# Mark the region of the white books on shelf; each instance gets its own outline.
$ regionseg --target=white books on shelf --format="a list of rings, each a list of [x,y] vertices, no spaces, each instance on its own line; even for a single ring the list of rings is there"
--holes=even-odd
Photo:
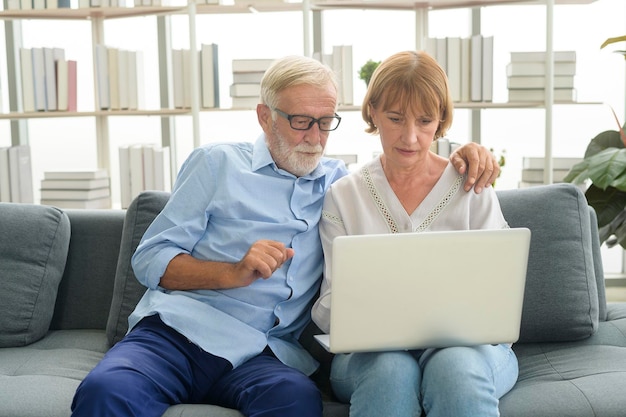
[[[110,197],[110,192],[108,187],[104,188],[90,189],[41,189],[41,200],[89,200]]]
[[[111,107],[109,80],[108,51],[106,46],[102,44],[97,44],[95,48],[96,54],[95,60],[96,70],[96,81],[98,100],[99,109],[104,110],[112,108]]]
[[[67,60],[68,68],[68,106],[67,110],[73,112],[77,111],[77,61],[73,60]]]
[[[44,50],[40,47],[31,47],[33,71],[33,83],[35,102],[35,111],[46,111],[46,97],[45,74],[45,69]]]
[[[11,192],[10,188],[11,184],[10,179],[9,154],[9,147],[0,147],[0,202],[11,202]]]
[[[45,205],[52,206],[65,209],[107,209],[111,207],[111,200],[110,196],[107,197],[91,199],[79,199],[75,200],[63,199],[41,199],[40,204]]]
[[[25,10],[30,10],[34,7],[33,6],[32,0],[20,0],[20,9]]]
[[[353,80],[352,45],[334,45],[333,50],[332,67],[336,75],[339,86],[338,103],[345,105],[353,105]]]
[[[551,164],[554,169],[564,169],[569,170],[575,165],[583,160],[582,158],[574,157],[552,157]],[[544,169],[544,157],[523,157],[522,164],[522,169]]]
[[[129,103],[130,109],[136,110],[145,108],[145,88],[144,65],[144,58],[143,51],[139,50],[140,51],[133,51],[129,63]]]
[[[7,10],[19,10],[20,8],[20,0],[8,0],[7,3]]]
[[[162,147],[149,144],[136,144],[123,146],[119,148],[120,183],[121,199],[121,204],[122,208],[127,208],[135,197],[141,192],[145,190],[155,190],[170,191],[171,184],[170,152],[169,147]]]
[[[33,186],[32,167],[30,149],[29,145],[19,145],[9,147],[8,151],[10,187],[11,201],[19,203],[34,203],[33,190]]]
[[[46,8],[46,0],[32,0],[33,6],[32,8],[36,10],[42,10]]]
[[[173,86],[173,100],[175,108],[184,108],[185,104],[184,81],[184,66],[183,62],[184,60],[183,53],[183,49],[172,49],[172,64]]]
[[[239,72],[233,73],[233,83],[260,83],[266,71],[256,71],[254,72]]]
[[[154,190],[160,190],[167,191],[171,190],[171,176],[170,153],[170,147],[153,147],[154,173]]]
[[[516,51],[510,53],[510,62],[546,62],[546,51]],[[576,62],[576,51],[553,51],[553,57],[555,62],[562,61]]]
[[[461,52],[462,44],[461,37],[447,37],[447,46],[446,50],[447,54],[446,64],[447,62],[447,74],[449,86],[453,101],[458,102],[462,100],[462,60],[461,62],[462,56]]]
[[[192,101],[191,84],[191,75],[192,71],[191,66],[191,58],[192,50],[188,49],[183,49],[183,96],[184,108],[191,108]],[[192,51],[197,54],[197,51]]]
[[[41,189],[56,189],[71,190],[76,189],[80,190],[104,188],[109,187],[110,184],[108,176],[103,178],[87,179],[41,179]]]
[[[260,97],[232,97],[232,108],[239,109],[254,109],[260,102]]]
[[[471,78],[471,38],[465,37],[461,39],[461,102],[470,102]]]
[[[263,72],[267,70],[272,63],[273,63],[274,59],[267,59],[260,58],[256,59],[232,59],[232,69],[233,73],[240,72]]]
[[[131,51],[120,49],[118,51],[118,64],[116,69],[118,77],[119,108],[125,110],[130,109],[130,95],[129,91],[130,85],[130,73],[129,73],[131,57]]]
[[[44,63],[46,108],[47,111],[57,111],[57,84],[56,65],[56,61],[64,59],[65,53],[62,48],[51,48],[43,47],[44,55]]]
[[[545,62],[510,62],[506,68],[506,76],[532,76],[545,75],[546,70],[546,66]],[[576,62],[554,62],[554,75],[576,75]]]
[[[435,44],[437,61],[444,71],[447,72],[447,68],[448,64],[447,59],[448,59],[447,48],[447,38],[435,38],[436,41]]]
[[[494,36],[483,36],[482,49],[482,101],[489,102],[493,102],[493,76],[494,54]]]
[[[108,67],[107,67],[109,82],[110,109],[115,110],[120,110],[120,97],[119,66],[119,50],[116,48],[112,48],[107,48],[107,59]]]
[[[200,58],[201,76],[202,98],[202,108],[208,108],[219,107],[219,70],[218,49],[218,45],[214,43],[210,44],[202,44],[201,47]]]
[[[143,154],[143,149],[142,145],[131,145],[129,149],[129,161],[131,194],[133,198],[140,194],[139,193],[145,189],[144,187]]]
[[[48,171],[44,172],[44,180],[65,180],[69,179],[78,180],[87,180],[103,178],[108,178],[108,171],[105,169],[98,169],[94,170],[90,170],[84,171],[79,170],[61,171]]]
[[[471,73],[470,100],[474,102],[479,102],[483,99],[482,95],[483,91],[482,82],[483,78],[482,73],[482,66],[483,62],[482,55],[482,35],[478,34],[471,37]]]
[[[120,184],[121,204],[121,208],[128,208],[133,199],[131,188],[130,165],[130,147],[126,145],[127,146],[121,146],[118,151],[119,153]]]
[[[522,169],[521,181],[529,183],[542,183],[544,179],[544,169]],[[568,173],[570,169],[557,169],[553,169],[553,174],[552,178],[553,182],[563,182],[563,180]]]
[[[56,60],[56,68],[57,100],[57,110],[62,111],[67,111],[69,103],[69,68],[68,61],[64,59]]]
[[[509,102],[545,101],[546,96],[545,89],[509,89],[508,94]],[[553,89],[553,101],[574,102],[577,98],[576,89],[573,88],[569,89]]]
[[[34,86],[33,67],[32,54],[30,48],[20,48],[20,60],[22,91],[22,96],[23,110],[26,112],[35,112],[35,95]]]
[[[507,78],[507,87],[510,89],[532,89],[545,88],[546,82],[546,76],[511,76]],[[553,82],[554,88],[574,88],[574,83],[575,75],[559,75],[553,77]]]
[[[230,85],[230,97],[259,97],[261,89],[259,83],[235,83]]]
[[[155,188],[154,156],[152,146],[147,145],[143,145],[142,148],[143,187],[143,190],[154,190]]]

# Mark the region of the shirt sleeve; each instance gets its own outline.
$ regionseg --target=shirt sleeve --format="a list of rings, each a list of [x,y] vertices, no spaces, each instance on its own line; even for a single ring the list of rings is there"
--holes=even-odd
[[[170,261],[179,254],[184,253],[190,254],[197,242],[203,237],[209,217],[207,208],[215,191],[215,176],[209,156],[209,151],[204,148],[198,148],[192,152],[181,168],[169,201],[144,234],[131,260],[132,265],[135,275],[140,283],[151,289],[156,289]]]

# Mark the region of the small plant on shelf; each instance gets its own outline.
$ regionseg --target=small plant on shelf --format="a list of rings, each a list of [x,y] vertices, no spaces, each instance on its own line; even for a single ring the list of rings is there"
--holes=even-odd
[[[360,69],[358,74],[360,79],[362,79],[366,84],[366,86],[368,86],[372,75],[375,70],[381,62],[382,61],[374,61],[370,59],[360,68]]]

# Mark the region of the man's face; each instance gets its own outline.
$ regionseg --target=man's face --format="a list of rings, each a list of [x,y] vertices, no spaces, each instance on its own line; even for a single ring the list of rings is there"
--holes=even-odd
[[[258,113],[260,122],[266,135],[267,145],[274,160],[278,167],[297,176],[307,175],[316,168],[323,153],[330,132],[320,130],[319,124],[315,123],[307,130],[297,130],[292,128],[289,120],[285,117],[277,115],[274,121],[271,117],[271,110],[266,106],[260,106]],[[334,116],[336,105],[336,92],[332,86],[317,87],[317,86],[300,85],[288,88],[280,92],[277,108],[288,115],[301,115],[316,118]]]

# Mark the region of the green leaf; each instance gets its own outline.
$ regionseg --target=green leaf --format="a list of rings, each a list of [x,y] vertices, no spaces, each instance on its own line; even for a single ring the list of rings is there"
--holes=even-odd
[[[598,226],[602,227],[610,223],[626,206],[626,192],[610,187],[605,190],[599,188],[592,184],[585,193],[586,198],[588,202],[595,210],[598,218]]]
[[[568,182],[576,184],[581,184],[588,179],[587,168],[588,170],[589,162],[587,159],[583,159],[582,161],[574,165],[566,175],[563,180],[564,182]]]
[[[587,168],[588,178],[592,181],[594,185],[602,189],[605,189],[615,183],[621,183],[621,181],[614,181],[626,171],[626,149],[609,148],[588,158],[588,170]]]
[[[590,156],[594,155],[608,148],[624,148],[624,144],[621,139],[619,132],[612,130],[608,130],[600,133],[595,137],[591,140],[586,150],[584,157],[586,158]]]

